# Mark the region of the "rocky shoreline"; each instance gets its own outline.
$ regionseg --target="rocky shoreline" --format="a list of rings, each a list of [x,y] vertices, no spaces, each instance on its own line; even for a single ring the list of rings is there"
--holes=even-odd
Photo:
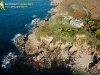
[[[23,53],[23,51],[26,52],[27,56],[28,56],[27,58],[28,64],[31,64],[32,65],[38,69],[40,68],[44,68],[48,69],[52,68],[54,69],[58,67],[58,69],[61,65],[62,64],[64,66],[69,65],[67,66],[74,67],[71,69],[81,69],[82,71],[86,70],[84,71],[88,70],[87,71],[92,67],[90,66],[94,66],[91,64],[96,64],[98,63],[100,58],[96,55],[96,52],[95,52],[93,47],[89,45],[85,44],[81,45],[74,45],[66,42],[66,44],[64,44],[60,41],[56,42],[54,45],[53,40],[53,38],[52,37],[48,37],[48,36],[45,38],[41,37],[41,43],[40,41],[36,41],[36,38],[32,38],[35,39],[34,43],[32,43],[35,46],[31,46],[30,42],[31,43],[28,39],[27,41],[23,40],[25,41],[22,40],[26,38],[27,35],[24,36],[22,36],[16,39],[17,42],[21,42],[20,41],[22,42],[19,44],[17,43],[16,46],[17,44],[17,48],[18,46]],[[31,34],[32,37],[33,33],[32,32],[28,37],[29,39]],[[57,65],[55,66],[54,67],[54,62]],[[27,64],[26,60],[24,63],[26,63]],[[97,60],[96,61],[96,62],[93,61]],[[49,38],[49,42],[48,40]]]
[[[86,73],[90,73],[92,75],[99,75],[100,69],[100,57],[98,53],[95,49],[95,46],[91,45],[87,43],[82,44],[82,41],[81,43],[80,39],[85,38],[87,37],[84,35],[76,35],[75,38],[77,41],[77,43],[76,44],[65,42],[67,43],[64,43],[59,40],[60,41],[55,41],[52,36],[50,36],[46,35],[45,37],[41,36],[39,36],[37,30],[38,32],[38,29],[46,24],[46,21],[43,20],[38,23],[37,27],[32,30],[31,33],[27,34],[25,34],[15,39],[16,41],[15,40],[15,45],[18,47],[21,52],[25,54],[25,57],[21,59],[23,60],[22,63],[24,64],[28,64],[34,67],[34,68],[41,69],[52,69],[65,70],[71,73],[70,75],[74,74],[74,70],[76,70],[77,69]],[[60,3],[65,0],[60,1],[58,0],[53,0],[51,3],[51,5],[59,7]],[[55,15],[64,14],[60,12],[59,14],[55,12],[58,12],[58,10],[54,10],[53,8],[53,10],[56,14],[51,17],[50,19],[52,19]],[[92,72],[92,70],[94,70],[95,68],[96,72]],[[17,63],[19,61],[18,59]]]

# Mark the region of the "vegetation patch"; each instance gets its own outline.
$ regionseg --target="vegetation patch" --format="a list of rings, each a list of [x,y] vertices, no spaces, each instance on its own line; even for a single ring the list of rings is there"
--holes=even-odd
[[[57,16],[53,19],[48,21],[44,26],[39,28],[38,31],[38,35],[39,33],[41,37],[42,36],[48,35],[54,37],[54,38],[56,41],[61,40],[62,42],[66,42],[67,41],[71,42],[75,39],[73,37],[75,36],[77,32],[77,28],[74,26],[70,25],[68,21],[66,20],[64,20],[63,16]]]
[[[54,17],[56,18],[51,19],[47,22],[46,23],[46,24],[38,29],[37,34],[38,34],[43,37],[47,36],[46,35],[54,37],[54,40],[57,41],[61,40],[64,44],[66,42],[76,44],[76,42],[77,42],[75,37],[77,34],[82,35],[82,34],[86,36],[87,37],[81,38],[80,39],[82,44],[86,42],[89,43],[91,41],[93,45],[97,46],[98,44],[99,46],[100,40],[99,41],[100,33],[100,26],[99,24],[100,22],[96,20],[90,19],[89,16],[87,20],[86,17],[84,20],[87,22],[86,25],[80,28],[76,28],[75,26],[70,25],[69,21],[65,20],[63,16],[59,15],[59,16]]]

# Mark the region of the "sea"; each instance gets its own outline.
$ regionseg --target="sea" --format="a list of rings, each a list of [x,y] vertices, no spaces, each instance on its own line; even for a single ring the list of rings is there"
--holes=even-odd
[[[12,66],[9,68],[2,68],[2,60],[5,58],[2,56],[8,55],[6,54],[10,52],[9,56],[10,55],[12,54],[10,53],[15,53],[16,55],[20,55],[20,51],[19,50],[14,44],[15,38],[17,38],[17,37],[22,35],[26,33],[29,33],[33,28],[34,30],[34,26],[31,25],[32,20],[38,18],[40,18],[42,21],[45,17],[49,17],[50,19],[51,15],[48,12],[49,10],[53,8],[53,6],[50,6],[50,4],[51,0],[5,0],[0,0],[0,2],[3,1],[4,7],[5,7],[4,9],[6,10],[0,10],[0,75],[73,75],[67,70],[62,70],[62,71],[55,69],[56,70],[52,69],[48,69],[50,70],[44,69],[40,69],[38,70],[31,66],[24,64],[26,65],[22,64],[17,64],[13,65],[13,68]],[[14,58],[13,56],[10,58]],[[0,3],[0,8],[1,6],[1,5]],[[7,58],[6,58],[7,60],[9,59]],[[17,5],[15,4],[18,3]],[[22,4],[24,3],[25,5]],[[20,60],[21,62],[21,59]]]
[[[5,10],[0,10],[0,55],[6,52],[12,51],[16,51],[17,49],[14,45],[12,39],[18,34],[24,34],[28,32],[30,32],[28,31],[32,28],[29,26],[25,26],[25,24],[30,25],[31,21],[35,18],[38,18],[43,19],[47,16],[51,17],[50,16],[50,14],[48,14],[48,11],[53,7],[51,6],[50,5],[50,0],[3,0],[3,3],[7,4],[8,2],[8,4],[13,3],[30,3],[34,4],[32,6],[24,7],[7,7],[5,4]]]
[[[1,1],[3,1],[5,8],[5,10],[0,10],[0,62],[2,61],[2,57],[5,53],[6,54],[10,52],[14,52],[17,53],[19,52],[18,48],[14,45],[14,39],[20,35],[22,35],[26,33],[29,33],[31,30],[32,29],[35,27],[31,25],[31,21],[36,18],[40,18],[42,21],[46,16],[50,17],[52,15],[48,14],[48,11],[53,7],[51,6],[50,5],[51,0],[0,0]],[[16,68],[12,70],[13,69],[2,69],[1,67],[1,63],[0,65],[0,75],[50,75],[50,73],[42,72],[39,71],[35,69],[31,71],[31,68],[27,67],[29,66],[18,68],[20,69],[16,69]],[[15,4],[18,3],[26,3],[26,4],[30,3],[33,4],[28,6],[22,7],[18,6],[20,7],[13,6],[14,2]]]

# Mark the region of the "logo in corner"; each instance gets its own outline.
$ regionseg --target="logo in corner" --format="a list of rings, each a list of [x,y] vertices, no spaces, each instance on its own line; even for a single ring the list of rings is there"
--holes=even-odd
[[[0,10],[4,10],[5,8],[4,9],[4,5],[3,1],[0,0]]]

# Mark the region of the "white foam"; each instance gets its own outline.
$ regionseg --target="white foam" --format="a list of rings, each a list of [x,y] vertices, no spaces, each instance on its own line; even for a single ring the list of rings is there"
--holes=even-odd
[[[37,16],[35,15],[31,16],[34,18]]]
[[[72,69],[72,65],[68,64],[66,64],[65,67],[67,70],[68,66],[71,71]]]
[[[2,68],[10,68],[11,62],[12,61],[17,58],[17,55],[13,54],[15,53],[9,52],[6,56],[5,54],[2,60]]]
[[[19,33],[17,34],[16,34],[12,40],[13,41],[15,42],[15,39],[21,36],[21,34]]]
[[[37,24],[40,20],[40,18],[36,18],[31,21],[31,25]]]

